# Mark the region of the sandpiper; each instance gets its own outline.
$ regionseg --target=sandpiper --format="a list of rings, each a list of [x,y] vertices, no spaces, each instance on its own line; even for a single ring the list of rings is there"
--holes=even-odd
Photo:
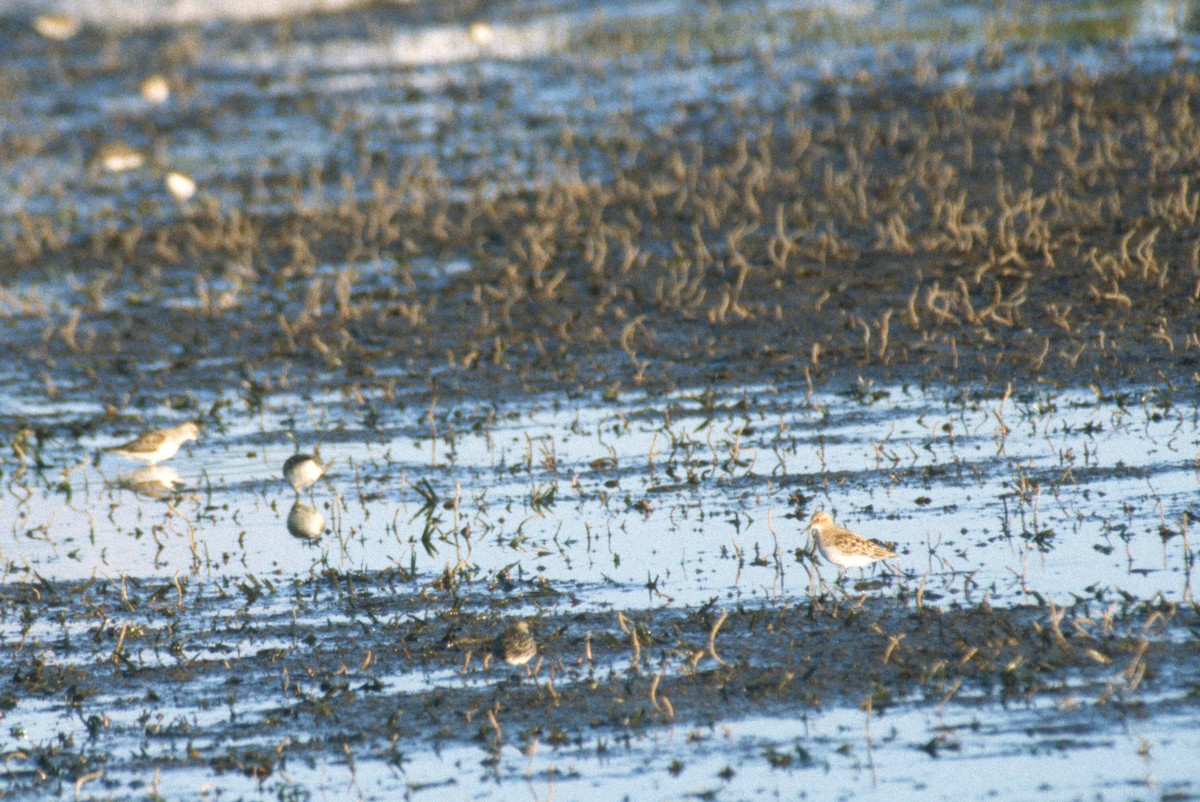
[[[895,553],[849,530],[835,524],[831,516],[823,510],[818,510],[813,514],[808,527],[815,532],[817,546],[823,557],[841,568],[863,568],[880,560],[896,558]]]
[[[164,184],[172,196],[181,204],[185,203],[194,196],[197,188],[195,180],[188,175],[177,171],[170,171],[165,177]]]
[[[91,160],[92,164],[105,172],[116,173],[139,169],[145,164],[146,158],[144,153],[121,141],[111,141],[103,144],[96,150]]]
[[[300,453],[288,458],[285,462],[283,468],[283,476],[291,485],[296,492],[311,486],[325,473],[326,468],[317,457],[310,454]]]
[[[170,97],[170,84],[164,76],[156,73],[148,76],[139,84],[139,92],[142,98],[148,103],[159,105],[165,103]]]
[[[198,440],[199,428],[196,423],[189,421],[171,428],[151,431],[123,445],[105,449],[106,452],[134,460],[145,462],[152,465],[171,458],[176,454],[184,442]]]
[[[66,41],[78,34],[80,27],[78,20],[66,14],[52,13],[44,13],[35,17],[32,23],[36,32],[49,40],[61,42]]]
[[[521,666],[526,664],[537,654],[537,645],[531,634],[528,622],[520,620],[507,627],[496,640],[494,646],[494,654],[510,666]]]

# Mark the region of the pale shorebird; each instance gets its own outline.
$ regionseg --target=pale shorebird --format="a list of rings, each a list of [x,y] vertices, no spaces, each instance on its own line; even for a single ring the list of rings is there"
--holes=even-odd
[[[283,466],[283,474],[285,478],[297,493],[311,486],[322,477],[327,469],[315,455],[300,453],[287,458]]]
[[[155,73],[145,78],[139,85],[139,93],[145,102],[157,105],[164,103],[170,98],[171,89],[168,81],[163,75]]]
[[[839,567],[839,572],[845,568],[864,568],[878,561],[898,557],[895,553],[849,530],[835,524],[831,516],[823,510],[817,510],[812,516],[808,528],[815,532],[817,547],[823,557]]]
[[[197,187],[195,180],[188,175],[177,171],[171,171],[165,176],[164,185],[170,193],[179,203],[184,204],[195,195]]]
[[[537,645],[531,634],[528,622],[519,620],[506,628],[496,640],[493,649],[493,654],[511,666],[521,666],[527,664],[537,653]]]
[[[113,141],[102,144],[94,153],[90,163],[106,172],[116,173],[139,169],[145,164],[146,158],[144,153],[121,141]]]
[[[49,40],[61,42],[66,41],[78,34],[80,27],[78,20],[66,14],[50,13],[43,13],[34,18],[32,24],[36,32]]]
[[[198,440],[199,428],[196,423],[189,421],[170,428],[150,431],[123,445],[105,449],[106,453],[112,453],[133,460],[145,462],[152,465],[171,458],[177,453],[184,442]]]

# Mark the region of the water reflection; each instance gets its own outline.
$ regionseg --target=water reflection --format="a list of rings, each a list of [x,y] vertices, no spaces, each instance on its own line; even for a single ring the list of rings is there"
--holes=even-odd
[[[287,529],[293,536],[306,540],[315,540],[320,538],[325,526],[325,518],[321,512],[314,507],[301,501],[297,500],[290,509],[287,520]]]
[[[173,492],[176,487],[182,483],[181,477],[175,469],[167,466],[147,465],[118,477],[117,486],[131,490],[139,494],[157,498],[163,497]]]

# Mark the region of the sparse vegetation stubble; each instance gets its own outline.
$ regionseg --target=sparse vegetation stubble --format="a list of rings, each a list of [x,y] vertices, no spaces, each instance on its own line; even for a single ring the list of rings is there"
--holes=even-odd
[[[109,390],[133,370],[150,389],[157,385],[138,366],[168,358],[173,378],[201,388],[227,377],[229,355],[268,390],[298,376],[320,373],[364,389],[428,380],[431,389],[492,389],[497,380],[530,389],[690,385],[727,378],[793,381],[859,375],[946,380],[1192,378],[1200,348],[1199,189],[1191,184],[1200,162],[1197,76],[1183,68],[1165,74],[1051,78],[1036,86],[981,92],[888,85],[849,95],[826,87],[809,103],[778,109],[722,108],[723,124],[709,125],[712,109],[689,109],[682,122],[655,136],[564,135],[559,156],[569,181],[457,200],[435,164],[363,152],[360,163],[381,165],[365,176],[316,172],[288,179],[295,196],[323,197],[323,184],[368,182],[371,197],[265,214],[200,202],[185,218],[151,231],[134,222],[76,241],[31,215],[5,249],[10,269],[83,271],[89,302],[68,311],[28,299],[8,317],[36,323],[13,329],[34,374],[85,374]],[[438,282],[426,281],[413,264],[464,258],[471,268]],[[382,281],[365,281],[355,264],[394,264]],[[603,163],[606,176],[581,179],[583,161]],[[166,304],[183,293],[195,303]],[[202,360],[221,357],[218,371]]]

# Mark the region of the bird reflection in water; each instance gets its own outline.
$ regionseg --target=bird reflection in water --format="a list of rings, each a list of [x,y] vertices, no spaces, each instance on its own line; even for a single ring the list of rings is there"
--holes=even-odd
[[[325,526],[325,518],[321,512],[314,507],[298,500],[292,505],[287,518],[287,528],[290,534],[304,540],[316,540],[320,538]]]
[[[118,486],[149,497],[160,498],[173,493],[176,487],[182,483],[181,477],[175,469],[167,466],[155,465],[147,465],[130,472],[119,476],[117,480]]]

